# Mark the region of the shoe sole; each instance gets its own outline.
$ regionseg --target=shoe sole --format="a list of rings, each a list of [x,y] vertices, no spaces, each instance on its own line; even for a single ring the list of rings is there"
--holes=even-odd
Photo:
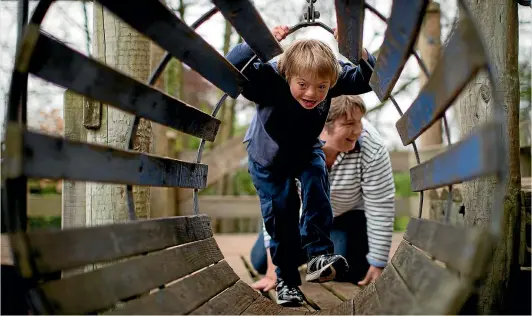
[[[277,304],[282,306],[285,307],[298,307],[303,306],[303,302],[298,302],[286,300],[281,300],[277,299]]]
[[[323,283],[331,281],[335,279],[338,271],[342,274],[346,272],[348,268],[346,261],[341,259],[327,265],[323,267],[319,270],[312,273],[307,273],[306,278],[305,278],[307,282],[318,283]],[[325,274],[323,273],[330,269],[330,273]]]

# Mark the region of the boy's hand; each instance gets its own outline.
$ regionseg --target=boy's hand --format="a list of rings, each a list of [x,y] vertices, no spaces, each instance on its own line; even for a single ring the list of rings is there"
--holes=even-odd
[[[272,29],[272,33],[277,40],[278,41],[280,42],[281,41],[287,37],[289,30],[288,26],[284,25],[280,26],[277,26]]]
[[[362,51],[362,57],[361,55],[362,59],[363,59],[367,61],[368,59],[368,53],[366,49],[364,47]],[[338,32],[337,28],[333,28],[334,34],[333,32],[334,37],[336,40],[337,42],[338,40]]]

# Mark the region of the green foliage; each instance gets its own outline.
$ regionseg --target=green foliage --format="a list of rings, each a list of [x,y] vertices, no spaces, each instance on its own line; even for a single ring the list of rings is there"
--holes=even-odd
[[[38,180],[34,179],[28,179],[28,189],[31,194],[39,194],[44,195],[55,194],[59,194],[56,190],[56,186],[57,182],[55,181],[50,181],[44,184],[42,188]]]
[[[31,230],[36,229],[48,229],[55,228],[60,229],[61,227],[61,217],[59,216],[49,216],[45,217],[29,217],[28,220],[29,229]]]
[[[396,217],[394,221],[394,231],[398,232],[402,232],[405,231],[410,219],[410,217],[408,216],[399,216],[401,217]]]
[[[411,181],[409,173],[405,172],[401,172],[399,173],[394,173],[394,180],[396,191],[396,196],[399,197],[406,197],[415,196],[418,194],[411,190]]]
[[[234,189],[235,195],[257,195],[256,190],[252,182],[251,177],[248,171],[246,170],[238,170],[234,176],[233,185],[234,183]]]

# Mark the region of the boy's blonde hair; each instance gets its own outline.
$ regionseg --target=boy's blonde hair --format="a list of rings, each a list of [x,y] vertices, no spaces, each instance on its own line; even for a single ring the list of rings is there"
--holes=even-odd
[[[340,67],[336,57],[331,48],[326,44],[318,40],[312,39],[303,39],[292,43],[279,58],[278,63],[278,68],[281,75],[285,77],[289,81],[294,76],[308,74],[312,77],[319,78],[329,79],[331,83],[330,89],[336,84],[340,71]]]
[[[326,127],[330,128],[334,122],[336,120],[341,117],[346,116],[354,111],[355,108],[359,108],[363,115],[365,115],[367,111],[366,105],[361,97],[357,95],[342,95],[331,100],[331,104],[326,122]]]

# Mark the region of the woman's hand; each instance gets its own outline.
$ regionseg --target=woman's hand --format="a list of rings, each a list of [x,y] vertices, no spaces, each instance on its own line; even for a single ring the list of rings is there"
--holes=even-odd
[[[376,281],[376,279],[378,279],[382,273],[383,268],[381,268],[370,265],[370,266],[367,273],[365,277],[362,281],[358,282],[358,285],[367,285],[372,282]]]
[[[272,33],[274,36],[279,42],[286,38],[288,35],[289,30],[288,26],[284,25],[280,26],[277,26],[272,29]]]
[[[274,269],[272,274],[272,271],[268,271],[264,277],[258,281],[252,284],[251,286],[253,289],[261,291],[266,292],[272,289],[274,289],[277,283],[277,277]]]

